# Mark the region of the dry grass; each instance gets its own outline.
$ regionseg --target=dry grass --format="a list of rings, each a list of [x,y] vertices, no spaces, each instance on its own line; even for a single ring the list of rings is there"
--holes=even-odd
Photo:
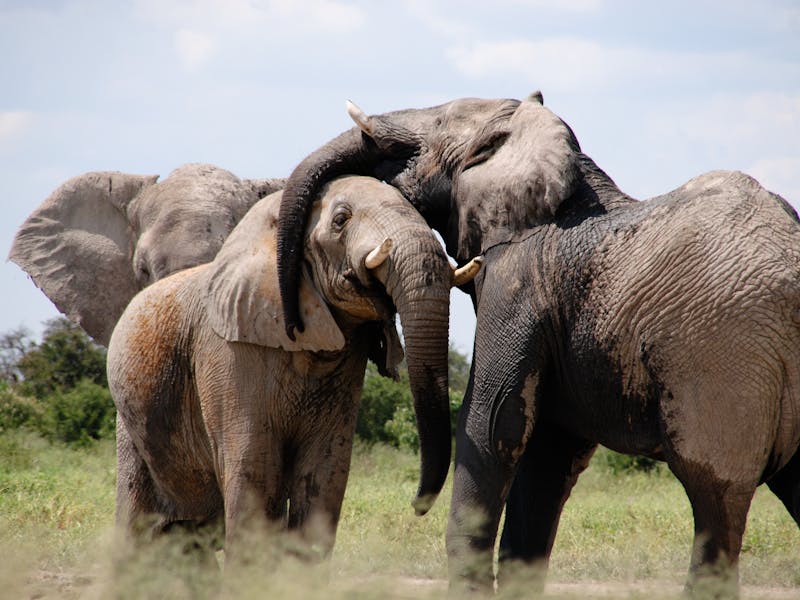
[[[416,518],[410,506],[417,482],[417,458],[388,448],[357,449],[333,557],[327,565],[313,566],[288,558],[279,559],[254,543],[248,554],[252,562],[223,583],[218,567],[210,567],[183,553],[181,544],[165,540],[152,545],[146,552],[134,552],[115,541],[112,533],[114,496],[113,445],[106,442],[91,450],[76,451],[48,445],[34,436],[7,434],[0,436],[0,541],[5,553],[0,565],[0,598],[213,598],[289,597],[304,598],[439,598],[446,592],[446,555],[444,545],[449,486],[428,516]],[[688,562],[692,514],[681,487],[668,472],[615,476],[595,463],[582,477],[564,513],[552,560],[547,596],[562,598],[583,597],[679,598]],[[779,502],[765,489],[760,489],[751,510],[741,563],[741,577],[745,598],[786,598],[800,595],[800,531]],[[511,597],[521,590],[506,590],[501,597]]]

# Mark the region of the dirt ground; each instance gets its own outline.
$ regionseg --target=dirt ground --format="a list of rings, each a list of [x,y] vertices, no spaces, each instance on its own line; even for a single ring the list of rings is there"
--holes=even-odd
[[[548,582],[542,600],[583,599],[636,599],[659,600],[683,598],[681,585],[671,582],[641,581],[637,582],[578,582],[574,583]],[[344,598],[356,588],[363,597],[366,586],[373,587],[377,597],[388,597],[412,600],[447,597],[447,581],[443,579],[429,579],[406,577],[375,577],[368,580],[331,582],[331,592],[339,591]],[[104,588],[96,576],[78,575],[57,572],[39,571],[29,579],[23,597],[33,600],[42,600],[54,598],[97,598],[98,588]],[[800,588],[793,588],[743,585],[741,589],[741,600],[800,600]],[[386,596],[380,591],[389,592]],[[332,598],[340,595],[333,593]]]

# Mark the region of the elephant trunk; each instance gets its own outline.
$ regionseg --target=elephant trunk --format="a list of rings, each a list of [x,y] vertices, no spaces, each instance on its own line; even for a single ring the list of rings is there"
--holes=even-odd
[[[402,111],[402,115],[395,112],[392,120],[385,120],[380,117],[371,117],[370,124],[383,134],[380,139],[392,140],[380,145],[358,127],[354,127],[335,138],[305,158],[294,170],[287,181],[283,191],[279,215],[279,225],[277,234],[278,278],[287,336],[294,341],[294,330],[304,331],[299,309],[298,288],[300,266],[302,261],[304,233],[312,203],[323,186],[336,177],[347,174],[358,175],[375,175],[382,160],[405,160],[414,155],[421,146],[421,138],[411,129],[411,114],[423,111]]]
[[[279,214],[279,226],[277,234],[278,270],[279,287],[282,300],[286,333],[290,339],[295,340],[294,329],[302,332],[304,328],[300,316],[298,290],[300,267],[302,261],[304,233],[312,203],[325,183],[343,174],[368,174],[377,160],[369,149],[369,141],[358,128],[353,127],[307,157],[295,168],[284,189]]]
[[[406,358],[419,436],[421,467],[419,487],[413,504],[417,515],[425,514],[431,507],[446,480],[451,458],[451,437],[448,380],[449,293],[452,274],[443,251],[432,236],[426,235],[411,240],[407,239],[392,250],[392,265],[384,284],[396,307],[402,324]],[[394,260],[404,254],[406,259]]]

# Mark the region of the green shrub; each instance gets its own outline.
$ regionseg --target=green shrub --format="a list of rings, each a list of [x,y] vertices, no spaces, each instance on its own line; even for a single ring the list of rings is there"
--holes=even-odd
[[[35,399],[28,397],[19,395],[5,383],[0,383],[0,432],[19,428],[26,426],[37,430],[41,425],[43,414],[42,408]]]
[[[371,362],[367,367],[362,394],[362,400],[356,427],[356,433],[361,440],[370,443],[380,442],[393,443],[393,434],[386,430],[386,425],[393,417],[398,406],[412,406],[411,395],[406,372],[401,372],[401,381],[397,382],[379,375],[376,367]]]
[[[45,416],[42,431],[48,438],[64,442],[76,446],[87,446],[94,440],[113,436],[115,429],[115,408],[109,391],[106,387],[84,378],[74,387],[65,391],[56,391],[45,399]]]
[[[655,472],[661,468],[662,463],[654,459],[642,456],[621,454],[605,448],[600,448],[594,460],[615,475],[633,472]]]
[[[416,452],[418,448],[418,435],[413,404],[406,367],[402,364],[399,382],[380,376],[375,366],[370,362],[366,371],[362,395],[362,401],[357,423],[356,432],[359,439],[370,444],[379,442]],[[452,431],[455,432],[458,414],[469,375],[470,363],[468,358],[451,347],[449,351],[449,373],[450,391],[449,396]]]

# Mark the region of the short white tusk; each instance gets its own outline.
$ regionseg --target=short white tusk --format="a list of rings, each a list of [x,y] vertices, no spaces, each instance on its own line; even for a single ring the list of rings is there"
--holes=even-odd
[[[453,275],[453,286],[460,286],[465,284],[472,280],[477,275],[481,268],[484,260],[483,256],[477,256],[464,266],[454,270]]]
[[[383,263],[389,255],[393,242],[391,238],[386,238],[382,243],[371,251],[367,256],[365,260],[365,266],[369,269],[375,269]]]
[[[366,115],[362,109],[361,109],[351,101],[347,100],[346,105],[347,113],[360,129],[369,136],[372,136],[373,132],[373,124],[371,118]]]

